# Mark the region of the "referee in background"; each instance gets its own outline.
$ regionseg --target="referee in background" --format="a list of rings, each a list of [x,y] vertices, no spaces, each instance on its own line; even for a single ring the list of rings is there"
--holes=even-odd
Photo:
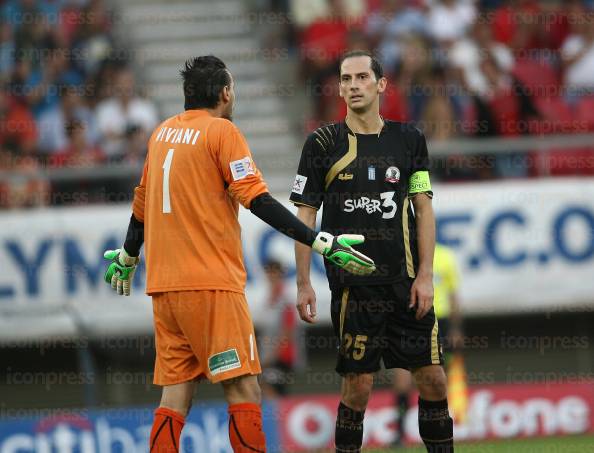
[[[347,105],[347,115],[344,121],[319,128],[309,135],[304,145],[290,199],[298,208],[298,217],[310,227],[315,226],[318,209],[323,205],[322,228],[333,234],[350,233],[365,234],[367,241],[359,246],[362,252],[374,258],[377,270],[368,276],[352,276],[325,263],[332,296],[331,313],[334,330],[340,341],[336,370],[342,376],[341,397],[337,415],[335,437],[336,452],[360,452],[362,443],[364,414],[373,385],[373,374],[379,370],[381,360],[386,368],[401,368],[410,370],[419,390],[419,433],[429,452],[453,452],[453,422],[448,410],[447,389],[438,325],[433,308],[433,258],[435,243],[435,226],[426,142],[422,133],[411,125],[383,119],[379,113],[379,100],[387,85],[380,63],[367,51],[354,51],[343,55],[340,64],[340,93]],[[316,321],[316,300],[310,281],[311,250],[296,243],[298,299],[297,308],[302,319],[310,324]]]

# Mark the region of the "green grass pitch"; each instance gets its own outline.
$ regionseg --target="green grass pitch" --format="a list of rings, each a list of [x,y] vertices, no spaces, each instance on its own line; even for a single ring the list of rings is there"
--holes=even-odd
[[[456,444],[456,453],[590,453],[594,453],[594,436],[567,436],[565,437],[557,437],[534,439],[511,440],[507,441],[479,442],[479,443],[467,442]],[[367,453],[427,453],[423,447],[417,447],[415,448],[385,449],[381,450],[367,450]]]

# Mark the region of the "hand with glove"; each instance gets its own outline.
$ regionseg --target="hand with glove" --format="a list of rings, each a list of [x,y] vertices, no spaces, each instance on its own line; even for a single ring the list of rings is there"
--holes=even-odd
[[[334,236],[325,232],[319,232],[311,248],[336,265],[353,274],[360,275],[367,275],[375,271],[376,268],[373,260],[365,255],[355,250],[351,246],[363,243],[365,239],[363,235],[349,234],[343,234],[338,236]]]
[[[120,249],[104,251],[104,259],[111,261],[104,276],[104,278],[107,283],[111,283],[112,288],[116,290],[119,295],[130,296],[131,285],[137,266],[140,261],[140,257],[130,257],[123,247]]]

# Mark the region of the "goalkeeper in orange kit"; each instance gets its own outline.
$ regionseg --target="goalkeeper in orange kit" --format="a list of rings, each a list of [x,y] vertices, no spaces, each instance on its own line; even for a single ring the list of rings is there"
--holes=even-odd
[[[364,275],[376,270],[373,261],[349,247],[364,241],[361,235],[333,236],[324,232],[316,233],[301,222],[271,196],[241,132],[231,121],[235,96],[233,77],[222,61],[212,55],[189,60],[182,71],[185,111],[166,120],[156,128],[150,139],[142,178],[135,190],[132,216],[123,248],[104,253],[110,262],[105,278],[119,294],[129,294],[141,246],[145,244],[147,275],[147,294],[152,295],[156,343],[155,384],[164,386],[160,406],[156,411],[150,439],[150,452],[177,452],[182,428],[191,403],[197,381],[202,378],[221,383],[229,406],[229,436],[234,452],[264,452],[266,447],[261,418],[260,391],[256,377],[261,371],[251,319],[244,293],[246,278],[241,249],[241,232],[237,217],[239,203],[271,226],[319,253],[348,272]]]

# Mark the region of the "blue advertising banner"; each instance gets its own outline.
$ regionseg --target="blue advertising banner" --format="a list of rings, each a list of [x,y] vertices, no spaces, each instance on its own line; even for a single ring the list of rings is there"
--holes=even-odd
[[[466,315],[484,315],[520,312],[594,309],[594,178],[557,178],[551,179],[458,184],[434,187],[437,238],[455,253],[461,276],[459,295],[462,309]],[[132,296],[121,300],[102,279],[105,263],[101,255],[105,249],[119,246],[123,240],[130,213],[130,206],[117,205],[35,210],[3,213],[0,221],[0,342],[17,342],[53,336],[72,337],[101,337],[152,333],[152,303],[144,293],[144,260],[134,280]],[[242,208],[240,215],[245,263],[248,275],[246,293],[256,325],[266,320],[267,284],[262,265],[271,257],[283,262],[288,270],[289,289],[295,291],[293,241],[273,229]],[[321,258],[315,255],[312,267],[312,282],[318,301],[318,323],[329,323],[329,292]],[[381,220],[382,213],[372,209],[368,214]]]
[[[135,407],[133,408],[116,408],[101,410],[60,410],[45,414],[25,410],[19,418],[17,410],[14,418],[0,419],[0,453],[147,453],[154,408]],[[228,435],[228,420],[226,404],[221,402],[195,404],[186,420],[182,434],[180,453],[232,453]],[[274,404],[265,403],[263,409],[263,425],[270,452],[280,452],[276,408]]]

